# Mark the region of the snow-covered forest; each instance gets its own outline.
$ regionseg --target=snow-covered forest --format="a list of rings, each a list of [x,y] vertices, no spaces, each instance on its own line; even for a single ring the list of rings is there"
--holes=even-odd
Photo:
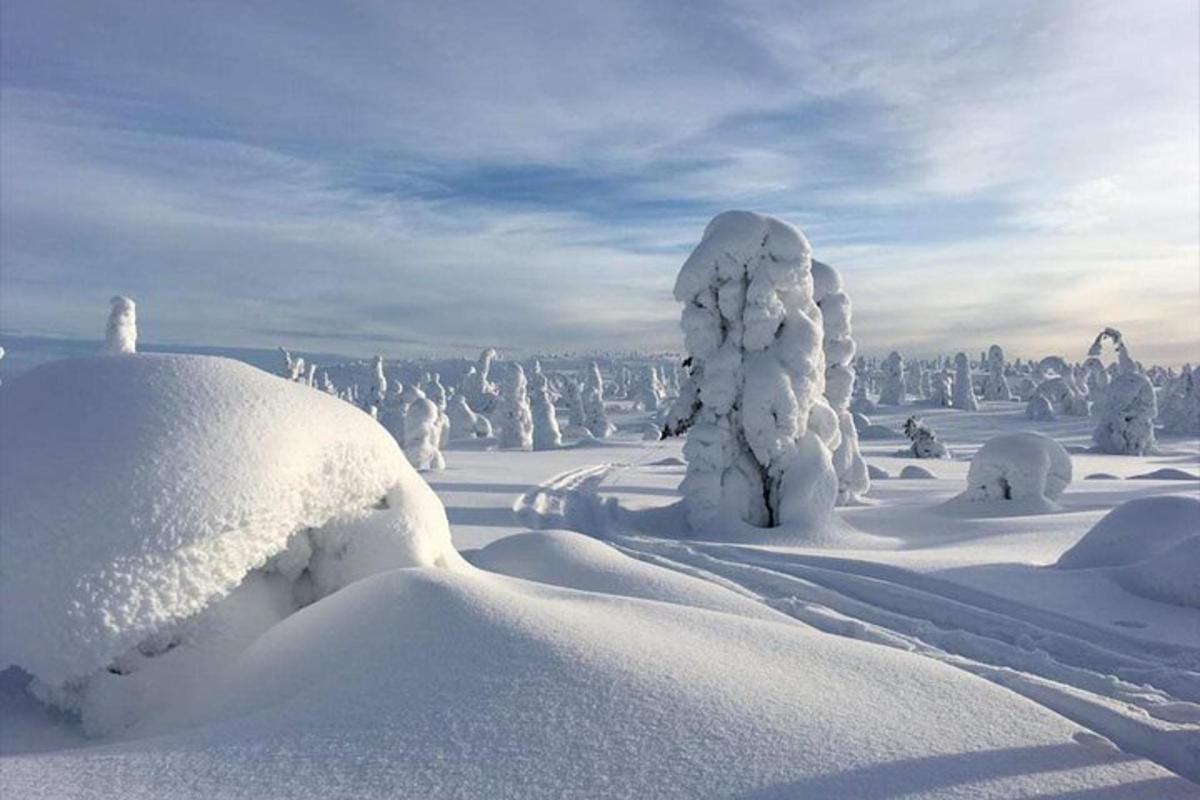
[[[11,0],[0,32],[0,800],[643,800],[1200,800],[1200,39],[1200,7],[1192,3],[659,3],[162,3]]]

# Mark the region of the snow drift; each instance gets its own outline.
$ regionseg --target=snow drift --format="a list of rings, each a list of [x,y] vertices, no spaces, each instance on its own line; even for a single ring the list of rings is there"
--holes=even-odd
[[[996,436],[985,442],[972,458],[967,477],[967,488],[963,497],[969,500],[982,502],[1017,501],[1022,507],[1035,506],[1048,510],[1054,508],[1054,503],[1071,481],[1072,465],[1070,456],[1058,442],[1042,434],[1031,432],[1020,432]]]
[[[0,577],[0,666],[18,665],[51,688],[78,681],[115,663],[172,626],[196,615],[240,585],[256,568],[313,581],[323,557],[326,591],[365,574],[397,566],[457,563],[442,503],[412,469],[393,438],[367,414],[327,394],[223,358],[167,355],[115,355],[53,362],[20,375],[0,391]]]

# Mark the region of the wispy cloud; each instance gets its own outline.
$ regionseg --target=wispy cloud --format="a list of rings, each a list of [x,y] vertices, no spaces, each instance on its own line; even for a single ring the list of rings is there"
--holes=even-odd
[[[489,342],[517,350],[678,348],[677,310],[669,295],[674,273],[710,215],[733,205],[785,215],[805,229],[819,252],[847,273],[864,350],[977,350],[995,340],[1021,353],[1074,352],[1099,324],[1125,324],[1144,358],[1195,359],[1200,329],[1200,70],[1195,3],[964,3],[916,8],[909,2],[863,2],[807,7],[771,2],[538,4],[375,2],[290,4],[282,9],[241,3],[90,4],[21,0],[6,4],[0,34],[0,312],[6,328],[73,335],[95,334],[115,290],[139,297],[147,338],[261,346],[303,335],[308,346],[358,352],[458,351]]]

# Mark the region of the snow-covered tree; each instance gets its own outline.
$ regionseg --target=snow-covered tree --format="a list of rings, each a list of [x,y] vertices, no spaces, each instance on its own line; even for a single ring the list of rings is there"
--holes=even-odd
[[[449,437],[453,440],[459,440],[491,437],[493,433],[490,421],[487,417],[472,411],[463,395],[456,393],[449,398],[447,412],[450,423]]]
[[[910,359],[904,363],[904,382],[905,392],[908,396],[917,397],[922,397],[921,392],[921,382],[923,371],[920,360],[916,359]]]
[[[632,385],[629,393],[635,401],[635,405],[643,410],[652,412],[657,411],[665,396],[665,389],[655,366],[648,366],[641,369]]]
[[[898,352],[892,351],[884,361],[882,365],[883,374],[878,401],[878,405],[901,405],[905,398],[904,369],[904,360]]]
[[[481,353],[476,364],[469,368],[460,385],[459,392],[463,394],[471,408],[480,413],[489,414],[495,406],[499,391],[497,386],[491,381],[489,376],[491,365],[497,354],[493,348],[488,348]]]
[[[530,378],[528,390],[533,429],[532,436],[532,445],[535,450],[545,450],[559,448],[562,443],[561,433],[558,424],[555,408],[550,396],[549,382],[539,363],[535,360]]]
[[[562,385],[563,397],[568,409],[568,426],[575,432],[584,431],[586,415],[584,409],[581,384],[571,375],[564,375]]]
[[[971,372],[968,358],[965,353],[960,352],[955,355],[955,371],[953,406],[962,410],[974,411],[978,410],[978,404],[972,383]]]
[[[856,373],[852,365],[856,347],[852,334],[850,299],[845,292],[840,274],[835,268],[813,258],[811,265],[814,288],[814,300],[821,312],[823,328],[823,348],[826,364],[824,397],[837,415],[840,433],[840,442],[832,454],[832,462],[838,477],[838,505],[855,504],[868,491],[870,483],[866,465],[859,450],[858,435],[849,408]]]
[[[838,417],[825,400],[822,316],[814,303],[810,246],[800,231],[780,220],[748,212],[721,213],[708,224],[701,241],[680,270],[673,294],[684,306],[682,325],[690,361],[689,375],[672,415],[676,429],[689,429],[683,452],[689,465],[682,486],[690,523],[700,529],[722,522],[745,522],[755,526],[820,525],[829,519],[838,494],[838,479],[830,456],[840,443]]]
[[[985,400],[994,401],[1010,401],[1014,399],[1005,372],[1005,358],[1002,348],[998,345],[992,345],[987,352],[986,361],[987,374],[983,384],[983,396]]]
[[[376,355],[373,361],[373,372],[372,381],[370,389],[370,395],[372,407],[378,410],[382,410],[387,393],[388,382],[384,372],[383,356]]]
[[[1106,327],[1097,337],[1089,351],[1089,356],[1099,356],[1104,339],[1113,341],[1118,355],[1117,374],[1106,387],[1098,424],[1093,433],[1093,441],[1101,451],[1113,454],[1144,455],[1154,451],[1156,445],[1153,422],[1158,413],[1156,394],[1153,385],[1130,356],[1120,331]]]
[[[136,306],[133,300],[124,296],[115,296],[110,300],[111,308],[106,327],[106,337],[102,352],[106,354],[128,354],[136,352],[137,331],[136,324]]]
[[[500,448],[528,450],[533,447],[533,423],[528,394],[526,377],[520,364],[513,362],[509,377],[503,386],[495,415],[495,421]]]
[[[915,458],[926,459],[940,459],[949,457],[948,451],[933,431],[923,420],[915,417],[909,417],[903,425],[903,433],[912,443],[910,451]]]
[[[1200,435],[1200,377],[1197,373],[1200,367],[1194,368],[1189,365],[1184,367],[1179,376],[1171,378],[1162,391],[1158,420],[1166,433]]]
[[[444,470],[445,462],[439,448],[441,432],[439,422],[439,410],[414,383],[406,387],[409,399],[404,408],[404,416],[402,448],[412,466],[419,471]]]
[[[593,361],[590,368],[585,371],[585,379],[581,396],[584,418],[584,426],[595,438],[606,438],[613,432],[614,428],[608,420],[607,413],[604,402],[604,395],[603,382],[598,365]]]
[[[937,407],[951,407],[953,403],[952,377],[951,373],[944,369],[940,369],[930,374],[930,391],[928,397],[928,404]]]

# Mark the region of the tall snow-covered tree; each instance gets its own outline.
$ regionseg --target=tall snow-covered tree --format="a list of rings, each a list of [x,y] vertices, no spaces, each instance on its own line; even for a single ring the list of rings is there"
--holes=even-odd
[[[136,322],[136,303],[131,299],[124,296],[115,296],[110,300],[111,305],[110,314],[107,322],[105,341],[102,352],[106,354],[128,354],[136,352],[137,331]]]
[[[756,526],[817,526],[829,521],[838,493],[838,480],[831,456],[840,444],[839,418],[824,397],[825,365],[821,314],[814,301],[810,246],[800,231],[779,219],[742,211],[722,212],[709,223],[700,242],[679,271],[673,294],[684,306],[681,323],[690,360],[689,375],[671,417],[676,429],[688,429],[684,452],[688,467],[682,486],[690,524],[701,529],[723,522],[741,522]]]
[[[1158,420],[1166,433],[1200,435],[1200,373],[1200,367],[1194,368],[1186,364],[1180,374],[1170,379],[1162,391]]]
[[[969,361],[966,353],[960,352],[955,355],[955,372],[953,406],[961,410],[974,411],[978,410],[978,403],[974,392]]]
[[[426,397],[419,387],[414,383],[405,388],[410,398],[404,408],[404,417],[402,449],[413,467],[419,471],[436,471],[444,469],[445,462],[439,448],[440,439],[439,412],[435,404]]]
[[[503,386],[498,403],[495,419],[500,448],[528,450],[533,447],[533,422],[527,390],[527,380],[520,363],[512,362],[508,379]]]
[[[814,288],[814,300],[821,312],[824,335],[823,348],[826,364],[824,397],[837,415],[841,437],[839,444],[832,454],[832,461],[838,477],[838,505],[855,504],[868,491],[870,484],[867,468],[859,450],[858,435],[849,408],[855,377],[853,363],[856,347],[852,334],[850,297],[845,293],[840,273],[833,267],[813,258],[811,265]]]
[[[615,430],[608,419],[604,401],[604,386],[598,364],[593,362],[584,374],[584,384],[581,396],[584,419],[584,426],[595,438],[606,438]]]
[[[1097,425],[1093,433],[1093,441],[1101,451],[1113,454],[1142,455],[1155,451],[1156,443],[1153,422],[1158,413],[1157,400],[1154,387],[1129,354],[1121,332],[1110,327],[1100,332],[1089,351],[1089,356],[1099,356],[1104,339],[1112,340],[1118,355],[1117,374],[1106,387]]]
[[[986,356],[986,366],[987,372],[983,385],[983,396],[985,400],[994,401],[1010,401],[1014,399],[1005,372],[1005,357],[1001,346],[993,344],[988,350]]]
[[[371,404],[378,412],[383,409],[384,401],[387,395],[388,383],[387,379],[384,373],[383,357],[378,355],[374,357],[372,369],[373,373],[370,391]]]
[[[558,424],[555,408],[550,396],[549,382],[538,361],[535,361],[529,380],[528,390],[533,429],[532,436],[532,445],[534,450],[546,450],[558,448],[562,443],[561,433]]]
[[[464,396],[473,410],[480,413],[489,414],[495,406],[499,392],[498,388],[490,379],[490,371],[491,365],[497,354],[493,348],[487,348],[481,354],[476,364],[469,369],[462,379],[459,390]]]
[[[899,405],[903,403],[905,398],[904,367],[904,360],[898,352],[892,351],[882,363],[883,376],[878,399],[878,405]]]

